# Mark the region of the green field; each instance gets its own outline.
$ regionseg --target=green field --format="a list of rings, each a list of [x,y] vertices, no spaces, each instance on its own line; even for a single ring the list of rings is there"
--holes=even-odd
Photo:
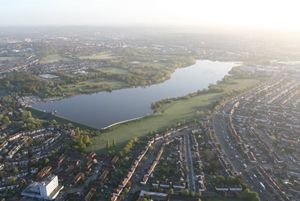
[[[105,73],[110,73],[119,74],[123,74],[128,73],[128,70],[124,69],[125,68],[110,67],[102,67],[98,69],[96,70],[98,70]]]
[[[0,61],[11,61],[17,59],[17,57],[0,57]]]
[[[0,61],[11,61],[16,60],[21,58],[23,57],[15,57],[13,56],[9,57],[11,56],[7,57],[1,57],[0,55]]]
[[[99,92],[100,91],[107,91],[128,87],[125,83],[115,81],[111,81],[107,80],[99,81],[95,82],[91,80],[87,80],[89,81],[85,81],[72,85],[68,85],[68,86],[64,91],[64,92],[67,96],[71,96],[73,95],[86,93],[86,94]]]
[[[49,54],[41,58],[40,63],[43,64],[52,63],[62,61],[67,61],[71,60],[65,57],[60,56],[62,55],[56,54]]]
[[[92,55],[80,56],[79,59],[86,60],[105,60],[114,58],[113,55],[112,55],[109,53],[105,52],[101,52],[101,53],[94,54]]]
[[[191,119],[195,117],[197,112],[195,111],[200,111],[207,112],[212,104],[224,96],[226,92],[231,92],[234,90],[244,90],[255,85],[255,84],[259,83],[259,79],[234,79],[234,82],[218,84],[224,88],[224,92],[216,93],[211,93],[200,95],[195,96],[188,99],[182,99],[172,102],[164,107],[164,111],[159,114],[152,115],[139,120],[126,123],[115,126],[109,129],[104,131],[102,134],[92,138],[92,145],[87,148],[87,151],[95,151],[100,152],[105,150],[106,145],[107,141],[112,142],[114,139],[117,144],[122,146],[124,144],[129,140],[134,137],[139,137],[144,136],[152,132],[166,128],[174,126],[176,123]]]

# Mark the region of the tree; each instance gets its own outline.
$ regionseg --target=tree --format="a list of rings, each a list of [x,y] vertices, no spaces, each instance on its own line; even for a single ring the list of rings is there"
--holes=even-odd
[[[83,140],[82,138],[83,143],[87,145],[91,144],[91,143],[90,139],[88,135],[83,136]]]
[[[229,185],[233,185],[238,183],[238,179],[236,177],[232,176],[228,176],[226,180],[226,183]]]
[[[81,135],[81,132],[79,128],[77,127],[75,130],[75,137],[79,139]]]
[[[16,183],[17,179],[17,178],[13,176],[14,177],[10,177],[9,181],[10,185],[11,183],[12,185]]]
[[[174,191],[171,187],[168,191],[169,196],[170,195],[173,195],[174,193]]]
[[[110,147],[109,139],[108,141],[107,139],[106,145],[106,149],[109,149]]]
[[[82,137],[79,144],[79,146],[80,150],[84,150],[86,148],[86,144],[84,142],[83,144]]]
[[[27,120],[28,119],[32,118],[32,115],[30,111],[23,111],[22,115],[22,119],[25,123]]]
[[[53,120],[50,120],[49,124],[53,126],[57,125],[57,121],[55,119],[51,119]]]
[[[32,145],[33,141],[32,137],[29,137],[26,142],[26,146],[28,146],[28,147]]]
[[[217,176],[216,180],[217,178],[217,183],[220,184],[224,184],[225,180],[225,177],[221,175]]]
[[[14,166],[13,169],[12,169],[14,174],[17,174],[19,171],[18,167]]]
[[[260,201],[260,199],[258,193],[254,192],[247,188],[247,189],[244,190],[241,194],[241,199],[244,201]]]
[[[2,178],[5,174],[5,172],[4,171],[0,171],[0,178]]]
[[[12,124],[11,123],[11,122],[9,118],[10,117],[5,116],[2,118],[2,122],[6,125]]]
[[[180,192],[181,194],[186,196],[189,195],[189,190],[187,189],[182,189]]]
[[[45,165],[46,165],[51,161],[47,158],[46,157],[44,161]]]

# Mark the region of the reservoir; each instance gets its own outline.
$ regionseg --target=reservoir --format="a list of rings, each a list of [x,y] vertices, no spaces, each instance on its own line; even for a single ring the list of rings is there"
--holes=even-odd
[[[129,88],[117,90],[110,92],[102,92],[86,95],[79,95],[59,100],[45,102],[41,102],[33,104],[33,108],[50,112],[56,110],[58,116],[83,124],[96,128],[103,128],[115,123],[145,116],[152,113],[151,107],[151,103],[155,102],[162,99],[180,97],[199,90],[205,89],[211,84],[215,83],[224,77],[236,63],[232,62],[223,62],[204,60],[198,60],[195,64],[187,67],[178,69],[172,74],[170,79],[164,82],[146,87]]]

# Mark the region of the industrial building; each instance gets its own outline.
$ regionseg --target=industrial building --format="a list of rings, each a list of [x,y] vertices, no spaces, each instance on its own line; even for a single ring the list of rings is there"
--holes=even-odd
[[[43,200],[53,200],[57,197],[59,193],[63,188],[63,186],[59,185],[58,181],[58,177],[55,175],[51,175],[44,180],[45,181],[39,182],[35,182],[31,184],[23,191],[21,195],[27,197],[35,198]]]

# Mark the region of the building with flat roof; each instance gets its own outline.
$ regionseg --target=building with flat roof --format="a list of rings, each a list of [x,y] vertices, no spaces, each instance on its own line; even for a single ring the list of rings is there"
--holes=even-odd
[[[45,181],[39,182],[35,182],[31,184],[23,191],[21,195],[27,197],[35,198],[43,200],[53,200],[57,197],[59,193],[63,188],[63,186],[59,185],[58,181],[58,177],[55,175],[51,175],[44,180]]]

